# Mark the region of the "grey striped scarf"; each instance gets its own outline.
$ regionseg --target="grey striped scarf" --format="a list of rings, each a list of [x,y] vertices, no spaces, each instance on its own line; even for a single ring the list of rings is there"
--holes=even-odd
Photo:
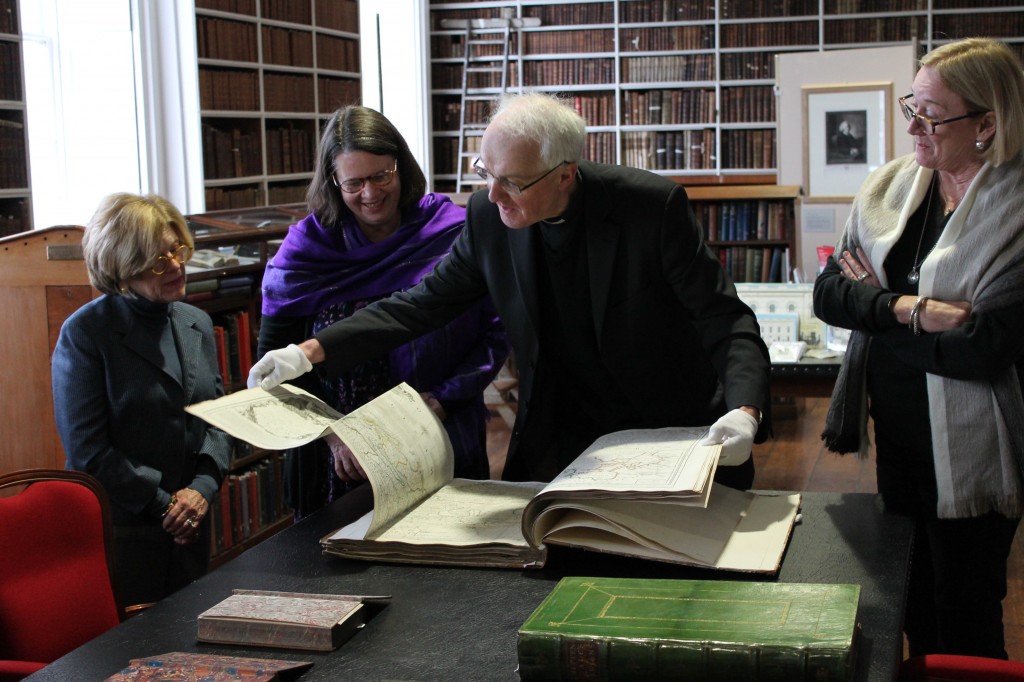
[[[929,374],[927,380],[935,466],[939,498],[937,513],[942,518],[962,518],[996,511],[1008,516],[1021,516],[1024,473],[1024,401],[1016,371],[1008,357],[1008,367],[992,380],[957,380]],[[1024,159],[1020,155],[996,168],[987,163],[975,178],[932,252],[927,257],[921,267],[920,295],[946,300],[970,300],[975,314],[1013,306],[1024,308]],[[838,249],[863,247],[875,266],[883,287],[887,285],[882,263],[926,193],[934,171],[918,167],[912,155],[891,162],[871,175],[860,190]],[[831,451],[867,453],[865,367],[871,339],[866,334],[854,331],[851,338],[826,420],[825,441]]]

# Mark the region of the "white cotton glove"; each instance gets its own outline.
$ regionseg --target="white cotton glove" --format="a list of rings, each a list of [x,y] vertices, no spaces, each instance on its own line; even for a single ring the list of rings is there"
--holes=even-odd
[[[700,441],[700,445],[709,445],[722,444],[719,464],[725,466],[734,466],[742,464],[751,456],[752,446],[758,427],[758,422],[754,417],[739,408],[732,410],[717,420],[710,428],[708,435]]]
[[[290,344],[286,348],[270,351],[254,364],[249,373],[247,381],[248,388],[260,387],[268,390],[282,383],[296,378],[312,369],[312,364],[300,348],[294,344]]]

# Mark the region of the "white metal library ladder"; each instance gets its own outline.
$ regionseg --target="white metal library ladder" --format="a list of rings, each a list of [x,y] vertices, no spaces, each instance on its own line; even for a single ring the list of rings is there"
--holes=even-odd
[[[479,140],[486,125],[482,108],[474,106],[471,102],[490,102],[508,90],[509,66],[513,30],[527,26],[540,26],[540,18],[520,18],[506,17],[481,19],[445,19],[441,21],[442,28],[463,30],[462,86],[459,117],[459,129],[456,176],[456,193],[462,193],[465,187],[482,185],[483,181],[473,172],[472,163],[479,153]],[[483,74],[500,74],[499,85],[495,86],[492,79],[486,81]]]

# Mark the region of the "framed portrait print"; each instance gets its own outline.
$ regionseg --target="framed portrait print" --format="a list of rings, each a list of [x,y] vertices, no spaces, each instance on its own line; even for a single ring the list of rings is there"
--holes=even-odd
[[[805,202],[834,203],[852,201],[854,195],[869,173],[892,158],[891,124],[892,116],[892,82],[869,83],[802,87],[804,174]]]

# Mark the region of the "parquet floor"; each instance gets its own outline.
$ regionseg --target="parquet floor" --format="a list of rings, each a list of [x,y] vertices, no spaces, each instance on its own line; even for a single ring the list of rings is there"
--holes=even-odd
[[[754,489],[795,490],[829,492],[876,492],[876,483],[873,456],[863,460],[850,456],[838,456],[825,450],[819,438],[828,405],[827,399],[805,398],[776,408],[775,438],[754,448],[756,472]],[[1012,660],[1024,660],[1024,531],[1019,531],[1012,550],[1009,564],[1008,595],[1004,602],[1004,619],[1007,650]],[[515,403],[504,389],[509,383],[500,377],[487,393],[487,402],[492,414],[488,429],[488,446],[491,463],[492,478],[500,476],[508,444],[509,428],[515,415]]]

